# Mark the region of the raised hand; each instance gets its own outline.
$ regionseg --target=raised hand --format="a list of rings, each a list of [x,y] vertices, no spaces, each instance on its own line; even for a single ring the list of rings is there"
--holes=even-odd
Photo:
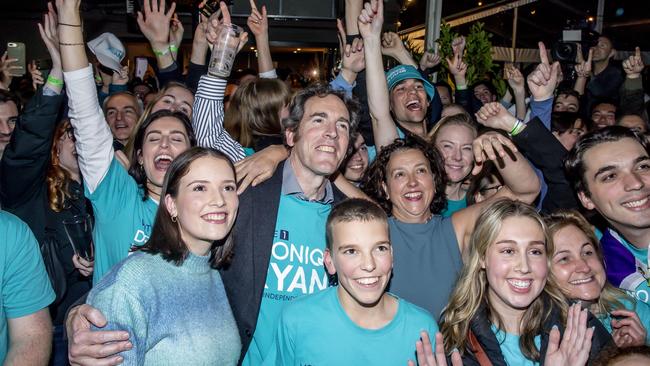
[[[12,70],[19,69],[21,68],[13,64],[19,60],[13,58],[9,59],[6,50],[2,57],[0,57],[0,89],[8,89],[11,82],[13,78]]]
[[[382,36],[382,54],[388,56],[398,59],[405,50],[404,44],[401,39],[396,33],[392,32],[385,32]]]
[[[254,0],[250,0],[251,13],[247,20],[247,25],[257,40],[258,37],[264,37],[268,38],[268,22],[267,11],[266,6],[262,6],[261,14]]]
[[[449,58],[446,59],[448,66],[449,71],[454,77],[455,82],[457,87],[460,86],[466,86],[466,76],[468,65],[462,60],[462,53],[458,53],[453,55]]]
[[[228,8],[225,2],[221,1],[220,4],[220,8],[222,16],[221,20],[217,19],[212,19],[208,21],[208,25],[206,31],[206,38],[210,44],[214,44],[218,37],[218,30],[221,24],[232,24],[231,19]],[[240,41],[238,47],[238,53],[244,46],[248,40],[248,32],[242,32],[239,37]]]
[[[420,69],[422,70],[426,70],[432,68],[436,66],[440,63],[441,59],[439,55],[436,51],[432,50],[429,50],[424,52],[419,62]]]
[[[594,331],[593,327],[587,329],[587,321],[588,313],[587,309],[581,310],[581,304],[574,304],[569,309],[565,331],[560,343],[560,333],[556,326],[551,330],[544,364],[551,365],[581,366],[587,363],[591,346],[591,341]]]
[[[622,65],[625,72],[628,78],[633,79],[639,78],[645,66],[643,60],[641,56],[641,51],[639,47],[635,47],[635,54],[629,57],[623,61]]]
[[[43,85],[46,81],[43,79],[41,71],[36,67],[36,63],[37,62],[33,61],[28,64],[28,70],[31,76],[32,80],[32,86],[34,90],[37,90],[39,85]]]
[[[593,52],[593,48],[590,48],[587,60],[585,61],[582,54],[581,48],[582,47],[578,46],[577,58],[577,62],[574,68],[578,77],[581,78],[586,78],[591,77]]]
[[[122,66],[121,70],[119,72],[115,71],[113,73],[112,78],[112,82],[110,82],[114,85],[126,85],[129,81],[129,65],[124,65],[126,66]]]
[[[355,38],[352,44],[346,44],[346,32],[341,20],[337,18],[337,25],[340,51],[342,60],[342,72],[348,72],[357,74],[365,68],[365,60],[363,44],[363,40],[360,38]],[[348,78],[344,75],[347,81]]]
[[[508,112],[502,104],[498,102],[491,102],[483,105],[475,115],[478,122],[487,127],[502,130],[506,132],[510,132],[516,123],[516,118]]]
[[[371,0],[370,2],[366,2],[358,18],[358,23],[359,31],[364,40],[369,38],[380,39],[383,22],[383,1],[377,0]]]
[[[184,28],[181,21],[178,18],[178,14],[174,13],[171,19],[169,38],[170,49],[175,59],[178,52],[178,48],[182,42],[184,33]]]
[[[165,14],[166,0],[160,0],[160,4],[157,0],[144,0],[144,14],[139,11],[137,15],[137,21],[141,31],[151,44],[155,51],[163,51],[169,49],[170,29],[170,25],[172,16],[175,10],[176,5],[173,1],[169,9]]]
[[[612,319],[611,324],[613,329],[612,333],[612,337],[615,343],[618,347],[645,346],[647,331],[641,322],[636,312],[623,309],[611,311],[612,316],[620,317],[617,319]]]
[[[521,93],[525,92],[525,79],[522,74],[520,70],[510,63],[506,63],[504,70],[504,78],[507,79],[508,83],[515,93]]]
[[[416,342],[416,350],[418,365],[421,366],[447,366],[446,356],[444,350],[443,335],[438,331],[435,336],[436,344],[434,353],[427,331],[421,331],[421,340]],[[452,366],[462,366],[462,360],[458,351],[454,351],[451,358]],[[411,360],[408,361],[408,366],[415,366],[415,363]]]
[[[466,43],[464,36],[460,36],[455,38],[454,38],[451,45],[452,49],[454,55],[458,55],[463,56]]]
[[[483,164],[481,164],[487,160],[491,160],[496,162],[498,158],[504,158],[510,152],[515,153],[517,149],[514,143],[507,137],[495,131],[489,131],[477,137],[473,142],[472,146],[475,159],[475,165],[472,171],[472,175],[476,175],[481,171]]]
[[[552,97],[555,89],[557,87],[560,70],[560,64],[556,61],[551,65],[549,61],[547,51],[542,41],[538,43],[541,62],[533,72],[528,77],[528,85],[534,100],[539,101],[546,100]]]
[[[61,70],[61,58],[57,24],[58,26],[58,18],[53,6],[52,3],[48,3],[48,12],[43,15],[43,23],[38,24],[39,33],[47,49],[53,64],[52,70]]]

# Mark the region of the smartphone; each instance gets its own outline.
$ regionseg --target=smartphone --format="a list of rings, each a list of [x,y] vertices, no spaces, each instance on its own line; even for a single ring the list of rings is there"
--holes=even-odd
[[[136,57],[135,60],[135,77],[144,80],[144,75],[145,75],[148,68],[148,59],[145,57]]]
[[[200,5],[204,2],[199,3],[199,12],[207,18],[209,18],[213,13],[218,12],[220,13],[220,4],[219,6],[220,1],[224,1],[228,7],[233,6],[233,1],[231,0],[207,0],[203,6]]]
[[[46,80],[50,73],[52,68],[52,60],[50,59],[37,59],[36,61],[35,59],[35,64],[36,68],[40,71],[42,76],[44,80]]]
[[[17,61],[12,64],[20,68],[13,69],[10,75],[19,77],[25,75],[26,69],[25,44],[20,42],[8,42],[7,47],[8,59],[17,59]]]

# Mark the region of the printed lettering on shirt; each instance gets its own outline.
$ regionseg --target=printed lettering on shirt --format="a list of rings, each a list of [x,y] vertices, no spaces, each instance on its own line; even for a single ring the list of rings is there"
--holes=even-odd
[[[323,265],[323,257],[324,253],[322,248],[313,248],[308,245],[288,242],[278,240],[272,245],[271,259],[265,287],[264,297],[278,301],[288,301],[296,297],[320,291],[326,288],[328,284],[328,278]],[[280,229],[280,236],[286,231]]]

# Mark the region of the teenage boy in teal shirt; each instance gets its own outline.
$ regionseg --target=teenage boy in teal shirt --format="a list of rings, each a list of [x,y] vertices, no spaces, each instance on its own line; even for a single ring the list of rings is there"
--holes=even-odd
[[[427,311],[384,291],[391,277],[393,261],[387,217],[384,211],[374,203],[361,199],[349,199],[334,208],[327,219],[324,261],[328,274],[338,280],[338,285],[317,293],[299,298],[284,306],[278,323],[274,345],[265,359],[264,365],[341,365],[345,364],[364,365],[403,365],[416,354],[416,345],[423,330],[433,335],[439,330],[436,322]]]

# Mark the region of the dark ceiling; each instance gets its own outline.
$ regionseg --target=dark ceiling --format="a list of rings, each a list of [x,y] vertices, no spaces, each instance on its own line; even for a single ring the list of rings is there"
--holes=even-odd
[[[575,24],[586,23],[587,19],[596,16],[597,0],[540,0],[520,8],[519,15],[517,43],[518,47],[536,47],[537,41],[542,40],[548,44],[558,40],[562,29],[570,23]],[[637,45],[650,51],[650,3],[646,0],[605,0],[604,31],[614,36],[620,49],[632,49]],[[289,18],[271,21],[272,32],[271,37],[276,45],[331,47],[337,44],[332,20],[297,20]],[[0,17],[0,42],[15,40],[6,38],[35,31],[35,25],[46,6],[47,0],[2,0],[3,8]],[[86,23],[86,32],[91,36],[101,31],[120,29],[126,30],[126,0],[82,0]],[[400,22],[403,29],[423,24],[425,20],[426,0],[385,0],[386,21],[388,25]],[[511,42],[513,11],[509,10],[480,20],[485,23],[487,30],[494,34],[493,44],[509,46]],[[477,8],[484,8],[503,1],[485,0],[478,7],[479,0],[445,0],[443,4],[442,17],[448,19],[455,14]],[[181,18],[186,25],[186,37],[192,37],[188,27],[191,23],[191,4],[197,0],[178,0],[178,9],[187,14]],[[137,30],[133,28],[120,35],[127,41],[139,41],[144,40]],[[286,2],[293,1],[294,5],[309,7],[311,2],[322,2],[327,0],[282,0]],[[343,0],[328,0],[336,2],[338,16],[342,15]],[[469,25],[465,24],[456,29],[462,33],[467,32]],[[271,3],[279,0],[257,0],[258,5]],[[239,18],[238,23],[245,23],[245,18]]]

